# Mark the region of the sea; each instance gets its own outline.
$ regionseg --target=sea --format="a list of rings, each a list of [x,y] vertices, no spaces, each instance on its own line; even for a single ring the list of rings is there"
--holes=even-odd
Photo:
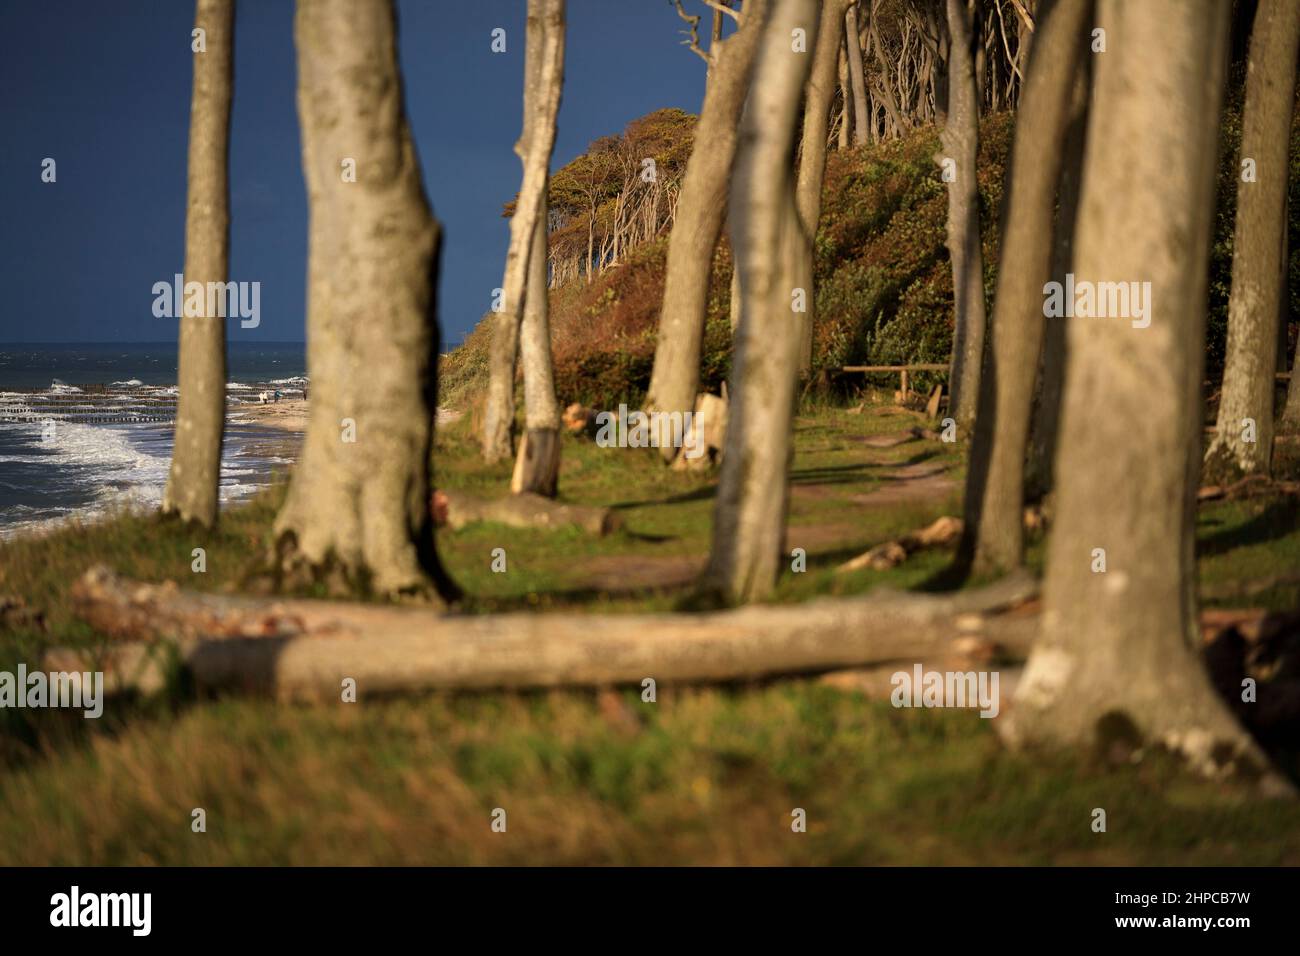
[[[159,507],[170,465],[177,386],[177,344],[167,343],[0,344],[0,539],[55,526],[71,518],[88,519],[125,508],[145,510]],[[279,390],[284,397],[301,398],[307,385],[304,343],[228,344],[227,420],[219,490],[223,504],[244,500],[285,472],[296,456],[302,435],[252,422],[240,408],[258,402],[260,392]]]

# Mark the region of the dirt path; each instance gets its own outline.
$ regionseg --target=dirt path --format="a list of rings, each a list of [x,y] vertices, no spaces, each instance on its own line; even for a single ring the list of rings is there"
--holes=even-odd
[[[788,547],[802,547],[810,557],[864,544],[864,528],[853,516],[861,508],[877,509],[942,503],[960,488],[951,463],[925,460],[893,465],[875,452],[915,441],[918,453],[928,446],[909,431],[867,437],[861,440],[867,450],[861,465],[880,470],[880,485],[867,492],[845,495],[841,484],[830,481],[798,482],[791,486],[792,501],[823,501],[839,498],[846,508],[842,519],[834,522],[791,523],[787,530]],[[705,566],[706,556],[626,554],[601,556],[586,563],[576,585],[617,594],[656,588],[672,589],[685,587],[695,581]]]

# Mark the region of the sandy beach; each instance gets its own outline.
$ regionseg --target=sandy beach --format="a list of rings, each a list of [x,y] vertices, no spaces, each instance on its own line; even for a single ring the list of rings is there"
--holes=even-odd
[[[308,418],[308,401],[300,398],[282,398],[279,402],[264,404],[253,403],[240,405],[237,409],[232,410],[231,415],[243,416],[243,421],[291,432],[305,432]]]
[[[278,403],[258,404],[245,404],[232,411],[233,415],[244,416],[243,420],[250,423],[292,432],[305,433],[308,417],[308,401],[301,398],[282,398]],[[437,424],[441,426],[455,422],[463,415],[462,411],[439,407],[437,411]]]

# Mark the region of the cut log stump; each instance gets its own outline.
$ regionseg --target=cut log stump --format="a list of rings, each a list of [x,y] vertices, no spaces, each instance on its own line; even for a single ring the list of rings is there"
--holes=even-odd
[[[511,493],[516,494],[533,494],[548,498],[554,498],[557,492],[560,457],[560,440],[558,428],[531,428],[526,430],[521,441],[511,481]]]

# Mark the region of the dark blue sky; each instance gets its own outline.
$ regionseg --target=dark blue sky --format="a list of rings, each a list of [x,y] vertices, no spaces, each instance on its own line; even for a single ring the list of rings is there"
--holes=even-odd
[[[0,7],[0,267],[0,342],[174,341],[177,322],[152,316],[152,285],[182,270],[193,4],[187,0],[4,0]],[[489,307],[491,290],[500,285],[509,229],[500,209],[517,191],[521,166],[511,150],[520,128],[525,0],[400,0],[401,60],[409,111],[432,207],[445,228],[439,311],[445,349],[457,343]],[[238,0],[231,146],[231,280],[261,281],[261,325],[252,330],[230,322],[231,341],[299,341],[304,337],[306,206],[299,156],[291,0]],[[704,63],[680,45],[682,25],[669,0],[569,0],[566,74],[554,168],[582,153],[589,142],[656,108],[679,107],[697,113],[703,93]],[[506,54],[490,52],[490,32],[499,25],[509,31]],[[41,183],[41,162],[47,156],[57,161],[57,183]]]

